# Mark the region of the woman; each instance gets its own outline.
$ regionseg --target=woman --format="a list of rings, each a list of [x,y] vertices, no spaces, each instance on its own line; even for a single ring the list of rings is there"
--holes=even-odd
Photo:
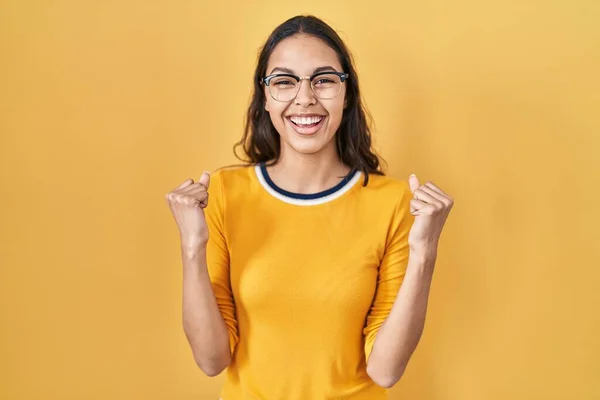
[[[312,16],[297,16],[276,27],[260,52],[254,79],[254,95],[248,111],[246,131],[239,145],[245,150],[248,165],[221,170],[211,176],[204,172],[197,183],[189,178],[166,196],[180,231],[183,262],[183,326],[198,366],[211,377],[227,368],[227,379],[221,394],[222,400],[261,399],[311,400],[318,399],[385,399],[387,389],[399,381],[422,333],[429,290],[441,230],[452,205],[452,199],[430,181],[422,186],[414,175],[407,182],[389,178],[381,173],[380,160],[371,147],[371,138],[359,92],[358,80],[349,52],[337,34],[324,22]]]

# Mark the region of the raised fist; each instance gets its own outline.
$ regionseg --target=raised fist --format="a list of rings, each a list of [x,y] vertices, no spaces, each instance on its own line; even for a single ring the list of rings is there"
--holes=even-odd
[[[181,238],[182,245],[187,247],[200,246],[205,246],[208,240],[208,230],[203,209],[208,205],[208,199],[209,195],[208,190],[210,182],[210,173],[204,172],[198,181],[194,183],[193,179],[188,179],[170,192],[166,194],[166,200],[178,226]]]

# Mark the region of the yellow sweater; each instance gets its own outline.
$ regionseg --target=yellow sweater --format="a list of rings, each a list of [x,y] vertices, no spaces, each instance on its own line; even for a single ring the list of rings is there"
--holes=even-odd
[[[221,392],[221,400],[266,400],[387,399],[387,391],[373,382],[366,372],[366,363],[380,327],[389,313],[405,275],[409,255],[408,234],[414,218],[409,211],[411,192],[407,182],[370,174],[368,186],[363,186],[362,172],[352,172],[337,185],[326,192],[304,195],[286,192],[272,182],[263,166],[258,165],[217,171],[212,176],[206,213],[209,235],[207,254],[208,270],[219,308],[228,327],[232,361],[226,372],[226,380]]]

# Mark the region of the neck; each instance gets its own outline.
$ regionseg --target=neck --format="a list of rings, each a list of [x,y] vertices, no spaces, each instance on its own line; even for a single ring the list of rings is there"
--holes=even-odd
[[[336,185],[350,172],[351,168],[343,164],[334,148],[334,152],[310,154],[304,154],[293,151],[285,151],[282,145],[282,151],[279,159],[277,163],[267,168],[270,177],[276,185],[283,189],[294,193],[305,194],[317,193],[328,189]]]

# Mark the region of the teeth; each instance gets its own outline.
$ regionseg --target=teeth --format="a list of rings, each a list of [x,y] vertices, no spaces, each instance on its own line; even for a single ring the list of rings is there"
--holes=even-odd
[[[320,121],[324,118],[320,116],[304,117],[300,117],[294,116],[290,118],[295,124],[302,125],[308,125],[320,122]]]

